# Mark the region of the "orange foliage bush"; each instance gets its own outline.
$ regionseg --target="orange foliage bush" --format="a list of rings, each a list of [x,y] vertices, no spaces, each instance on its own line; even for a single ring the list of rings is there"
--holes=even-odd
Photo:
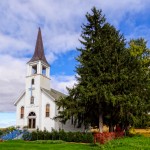
[[[110,132],[96,133],[94,135],[94,143],[99,142],[101,144],[103,144],[113,139],[120,138],[124,136],[124,132],[120,131],[122,132]]]

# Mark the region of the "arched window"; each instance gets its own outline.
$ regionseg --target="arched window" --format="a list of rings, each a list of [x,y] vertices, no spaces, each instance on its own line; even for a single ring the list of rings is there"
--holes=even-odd
[[[30,104],[34,104],[34,96],[31,96],[31,99]]]
[[[37,115],[33,112],[31,112],[30,111],[29,116],[35,116]]]
[[[32,74],[37,74],[37,65],[33,65],[35,66],[32,66]]]
[[[50,116],[50,104],[46,104],[46,115],[45,113],[46,117],[48,117]]]
[[[22,105],[21,109],[20,118],[24,118],[24,107]]]
[[[31,80],[31,85],[34,85],[34,79]]]

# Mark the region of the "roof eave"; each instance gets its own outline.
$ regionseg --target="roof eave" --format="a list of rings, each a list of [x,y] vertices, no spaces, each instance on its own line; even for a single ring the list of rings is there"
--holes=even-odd
[[[49,97],[54,101],[57,100],[55,98],[42,88],[40,89]]]
[[[25,91],[23,91],[14,103],[15,107],[17,104],[25,94]]]

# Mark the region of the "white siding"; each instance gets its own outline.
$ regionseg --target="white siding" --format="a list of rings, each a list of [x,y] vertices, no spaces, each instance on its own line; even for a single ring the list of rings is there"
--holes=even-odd
[[[55,104],[53,99],[46,95],[47,94],[42,93],[42,102],[41,117],[42,121],[41,119],[42,126],[41,124],[41,129],[44,130],[44,128],[49,131],[51,131],[53,127],[54,130],[55,128],[55,121],[53,119],[55,116]],[[50,104],[50,116],[48,117],[45,116],[46,108],[46,104]]]
[[[24,113],[26,112],[25,105],[25,97],[24,95],[18,103],[17,102],[16,116],[16,126],[18,126],[22,128],[24,126],[25,126],[25,114],[24,117],[24,118],[20,118],[21,111],[21,107],[24,106]]]

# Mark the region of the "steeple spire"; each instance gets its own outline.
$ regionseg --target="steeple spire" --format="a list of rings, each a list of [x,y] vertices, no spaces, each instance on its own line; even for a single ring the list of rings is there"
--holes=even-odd
[[[30,61],[28,62],[32,62],[36,61],[41,60],[49,66],[49,65],[46,59],[44,52],[43,44],[41,31],[40,27],[39,27],[37,39],[35,49],[34,54]]]

